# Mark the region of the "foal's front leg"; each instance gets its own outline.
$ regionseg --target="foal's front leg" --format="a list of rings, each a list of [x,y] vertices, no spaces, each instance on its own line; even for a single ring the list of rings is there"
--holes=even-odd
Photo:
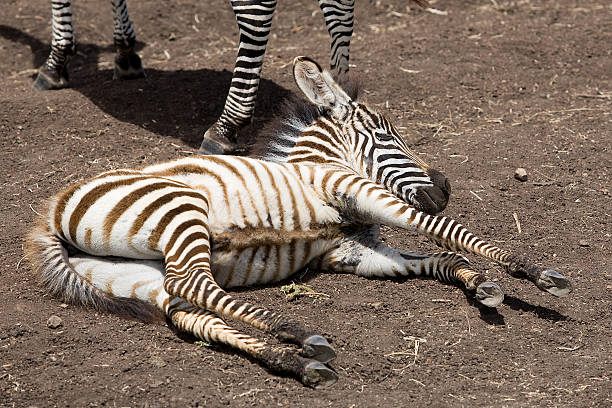
[[[465,227],[449,217],[430,215],[417,210],[385,189],[358,175],[336,171],[327,176],[323,188],[328,200],[340,208],[344,208],[358,214],[363,220],[371,224],[380,224],[407,229],[411,229],[423,234],[438,245],[451,251],[463,251],[487,258],[503,266],[508,274],[516,278],[528,280],[535,284],[539,289],[557,296],[567,296],[572,290],[571,282],[558,272],[534,264],[524,257],[518,256],[487,242],[468,231]],[[318,173],[307,174],[304,178],[311,177],[316,178],[324,174],[325,168]],[[348,191],[339,194],[338,191],[349,186]]]
[[[480,303],[489,307],[496,307],[504,300],[503,290],[495,283],[487,280],[485,276],[473,270],[466,258],[458,254],[450,252],[431,254],[421,254],[398,250],[387,246],[378,240],[378,227],[376,226],[364,232],[346,239],[336,248],[330,251],[317,260],[312,265],[321,269],[336,272],[353,273],[360,276],[382,278],[406,277],[411,276],[434,278],[441,282],[462,284],[469,291],[474,293],[476,298]]]

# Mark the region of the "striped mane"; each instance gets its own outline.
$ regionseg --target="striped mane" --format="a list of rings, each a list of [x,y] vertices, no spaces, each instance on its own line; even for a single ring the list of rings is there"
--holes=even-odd
[[[311,124],[322,118],[330,117],[326,108],[315,105],[296,95],[292,94],[284,100],[279,114],[267,124],[257,136],[251,148],[249,156],[273,162],[285,162],[304,130]],[[359,98],[360,88],[358,80],[349,79],[341,83],[343,90],[356,102]]]

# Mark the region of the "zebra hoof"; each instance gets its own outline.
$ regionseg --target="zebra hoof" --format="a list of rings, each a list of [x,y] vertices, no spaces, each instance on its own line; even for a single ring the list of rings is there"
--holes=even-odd
[[[489,307],[496,307],[500,305],[504,299],[504,295],[500,287],[496,283],[490,282],[484,282],[477,286],[476,291],[475,298],[482,304]]]
[[[41,68],[38,73],[37,77],[33,85],[33,89],[40,90],[51,90],[67,88],[69,85],[67,74],[61,75],[54,71],[52,71]]]
[[[328,342],[325,338],[319,335],[312,335],[304,341],[302,350],[301,354],[305,357],[318,361],[322,363],[326,363],[336,358],[336,353]]]
[[[307,386],[317,389],[321,389],[329,387],[336,383],[338,379],[336,372],[322,363],[317,361],[307,363],[302,378],[302,383]]]
[[[229,154],[236,150],[236,145],[230,141],[228,137],[222,133],[232,133],[230,132],[223,132],[219,126],[215,124],[205,132],[199,151],[200,154],[218,155],[225,154]]]
[[[115,57],[115,62],[113,79],[117,79],[126,80],[144,78],[146,77],[140,57],[136,53],[132,52],[125,55],[117,54]]]
[[[570,281],[564,276],[557,272],[549,269],[542,272],[535,285],[540,289],[558,297],[562,297],[568,295],[572,290],[572,285]]]

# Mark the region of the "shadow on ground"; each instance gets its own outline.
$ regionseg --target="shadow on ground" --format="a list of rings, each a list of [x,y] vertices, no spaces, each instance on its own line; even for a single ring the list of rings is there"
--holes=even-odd
[[[104,112],[120,121],[133,124],[160,135],[178,138],[195,149],[199,148],[202,135],[207,128],[212,125],[222,112],[232,75],[228,70],[219,71],[210,69],[165,71],[147,67],[147,61],[142,61],[148,78],[129,81],[112,81],[113,73],[112,66],[99,63],[100,53],[114,53],[114,46],[100,47],[94,44],[84,44],[78,43],[77,54],[71,60],[69,65],[70,81],[70,88],[83,94]],[[244,144],[250,144],[252,135],[270,118],[275,114],[278,103],[288,95],[289,91],[271,81],[261,79],[254,124],[240,134],[239,141]],[[49,51],[49,45],[22,31],[9,26],[0,25],[0,36],[17,43],[27,46],[32,54],[32,68],[38,68],[45,60]],[[137,51],[147,46],[143,43],[137,43]]]

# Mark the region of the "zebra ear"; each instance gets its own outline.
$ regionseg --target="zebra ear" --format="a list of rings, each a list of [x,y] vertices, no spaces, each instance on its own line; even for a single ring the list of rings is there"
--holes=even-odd
[[[293,72],[296,83],[300,89],[313,104],[333,109],[335,109],[343,105],[350,103],[351,99],[335,81],[329,72],[325,71],[313,60],[307,57],[300,56],[294,59],[294,67]]]

